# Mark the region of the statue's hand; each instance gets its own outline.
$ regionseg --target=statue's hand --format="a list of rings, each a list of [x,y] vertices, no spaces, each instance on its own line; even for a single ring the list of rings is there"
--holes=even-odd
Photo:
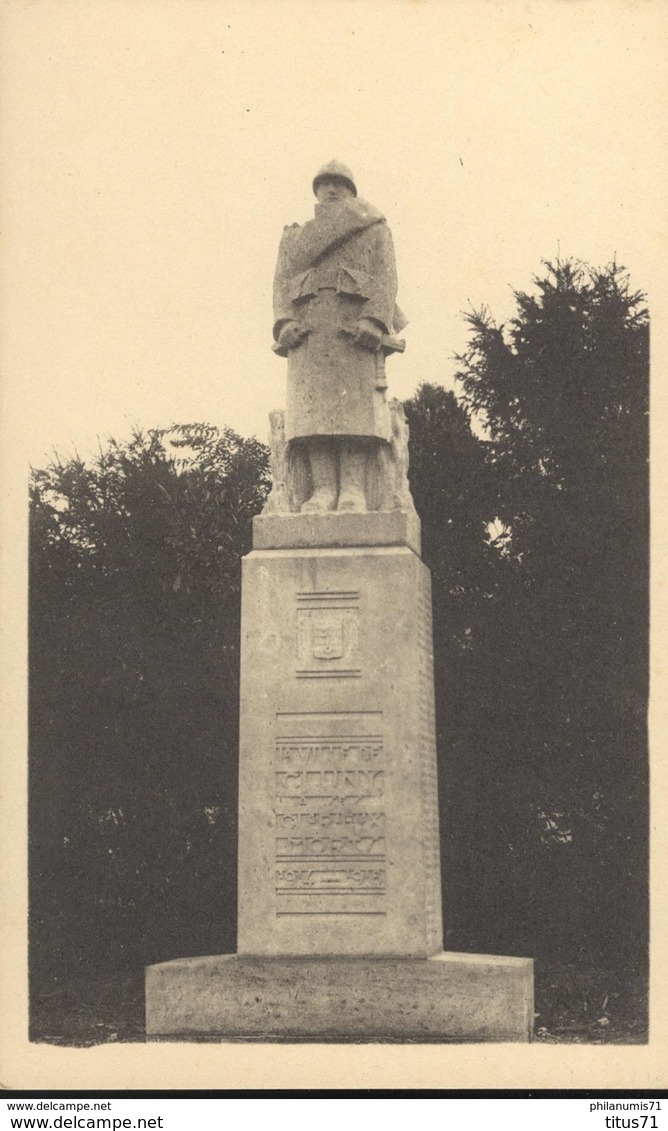
[[[280,347],[288,350],[296,348],[304,339],[308,332],[306,328],[296,321],[290,321],[285,323],[280,332],[277,343]]]
[[[358,328],[354,340],[357,345],[361,348],[372,352],[376,352],[381,344],[383,332],[379,325],[371,319],[367,318],[361,318],[358,322]]]

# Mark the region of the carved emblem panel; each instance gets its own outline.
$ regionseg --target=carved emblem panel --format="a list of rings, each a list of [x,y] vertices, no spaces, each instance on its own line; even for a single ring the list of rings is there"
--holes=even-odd
[[[297,661],[296,674],[298,678],[358,678],[362,675],[359,663],[359,593],[355,591],[318,591],[297,594]]]

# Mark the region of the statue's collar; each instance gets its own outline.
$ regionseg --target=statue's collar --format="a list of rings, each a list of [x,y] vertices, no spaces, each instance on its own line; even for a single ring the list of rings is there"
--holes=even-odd
[[[376,207],[361,198],[349,197],[340,201],[334,202],[315,203],[315,221],[323,219],[327,221],[331,218],[337,217],[340,223],[345,224],[359,225],[360,230],[385,218]]]
[[[293,263],[299,270],[306,270],[331,250],[371,225],[384,221],[382,213],[372,205],[359,198],[352,198],[331,204],[318,203],[315,207],[315,218],[303,225],[298,234],[293,255]]]

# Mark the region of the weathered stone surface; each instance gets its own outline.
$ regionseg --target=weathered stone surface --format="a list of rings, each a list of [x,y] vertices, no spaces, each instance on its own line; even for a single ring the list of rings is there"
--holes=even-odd
[[[250,955],[433,955],[442,949],[440,869],[433,692],[430,581],[428,569],[408,547],[255,551],[243,561],[238,951]]]
[[[229,955],[182,959],[150,967],[147,972],[147,1032],[149,1036],[204,1035],[212,1039],[239,1038],[359,1041],[417,1040],[430,1041],[529,1041],[533,1016],[533,962],[529,959],[463,954],[443,953],[429,959],[381,958],[358,959],[252,958]]]
[[[253,545],[256,550],[272,549],[385,546],[406,546],[420,554],[420,521],[416,513],[396,510],[387,512],[373,511],[362,513],[295,514],[281,515],[262,514],[253,518]]]
[[[284,229],[274,281],[274,333],[277,352],[288,356],[287,439],[343,435],[389,438],[389,424],[385,399],[384,356],[397,347],[390,343],[395,329],[406,323],[396,311],[397,278],[392,238],[383,213],[341,184],[329,186],[322,182],[316,190],[315,218],[302,225],[292,224]],[[373,334],[373,323],[378,327],[377,338]]]
[[[408,451],[409,431],[404,408],[400,401],[393,399],[388,402],[391,430],[389,443],[376,445],[365,454],[363,483],[365,503],[366,511],[402,511],[417,518],[408,480],[409,455]],[[270,438],[272,488],[263,510],[263,515],[286,515],[300,512],[312,494],[314,486],[311,466],[306,447],[298,443],[288,444],[285,434],[285,413],[279,409],[270,413]],[[341,516],[347,512],[327,511]]]
[[[299,444],[309,471],[310,495],[300,503],[303,511],[363,511],[369,508],[366,467],[380,449],[392,444],[392,421],[386,394],[385,358],[390,353],[403,351],[405,343],[395,335],[407,323],[396,305],[397,278],[391,234],[382,212],[359,198],[350,169],[333,162],[328,173],[321,169],[313,182],[317,201],[314,219],[284,228],[274,280],[274,352],[288,359],[284,442]],[[280,490],[274,494],[269,506],[279,503]]]

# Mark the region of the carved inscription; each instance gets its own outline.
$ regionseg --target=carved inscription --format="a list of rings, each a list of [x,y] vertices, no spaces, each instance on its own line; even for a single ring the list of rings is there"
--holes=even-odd
[[[346,721],[359,722],[359,716],[342,716],[328,722],[339,732],[331,735],[292,734],[277,738],[275,756],[276,889],[278,914],[385,914],[386,858],[384,797],[385,775],[383,738],[378,734],[340,733]],[[373,719],[380,721],[380,715],[374,712]]]
[[[419,688],[418,693],[419,727],[420,780],[423,826],[423,845],[426,886],[425,920],[428,943],[436,947],[442,945],[441,932],[440,881],[440,855],[436,750],[434,707],[433,657],[430,587],[428,578],[424,573],[421,578],[418,594],[418,615],[420,639],[419,652]]]
[[[301,857],[347,857],[385,857],[385,842],[383,837],[345,836],[334,837],[330,836],[297,836],[293,837],[276,837],[277,860],[296,856]]]
[[[328,764],[335,766],[343,765],[347,767],[362,766],[366,768],[383,754],[382,736],[359,736],[323,738],[314,739],[297,736],[293,738],[278,738],[277,743],[277,760],[280,765],[298,768],[315,763],[319,765]]]
[[[303,867],[277,868],[277,893],[284,891],[298,891],[319,894],[332,892],[346,894],[351,892],[380,895],[385,892],[385,875],[384,870],[377,868],[349,867],[345,868],[319,868]]]
[[[276,772],[276,796],[282,798],[288,798],[302,804],[315,799],[332,804],[358,803],[362,798],[383,796],[384,788],[384,770],[379,770],[311,769],[309,770],[280,771]]]
[[[353,828],[356,832],[360,831],[381,829],[385,828],[385,812],[346,812],[329,810],[322,812],[303,811],[291,812],[276,812],[276,823],[277,829],[308,829]]]

